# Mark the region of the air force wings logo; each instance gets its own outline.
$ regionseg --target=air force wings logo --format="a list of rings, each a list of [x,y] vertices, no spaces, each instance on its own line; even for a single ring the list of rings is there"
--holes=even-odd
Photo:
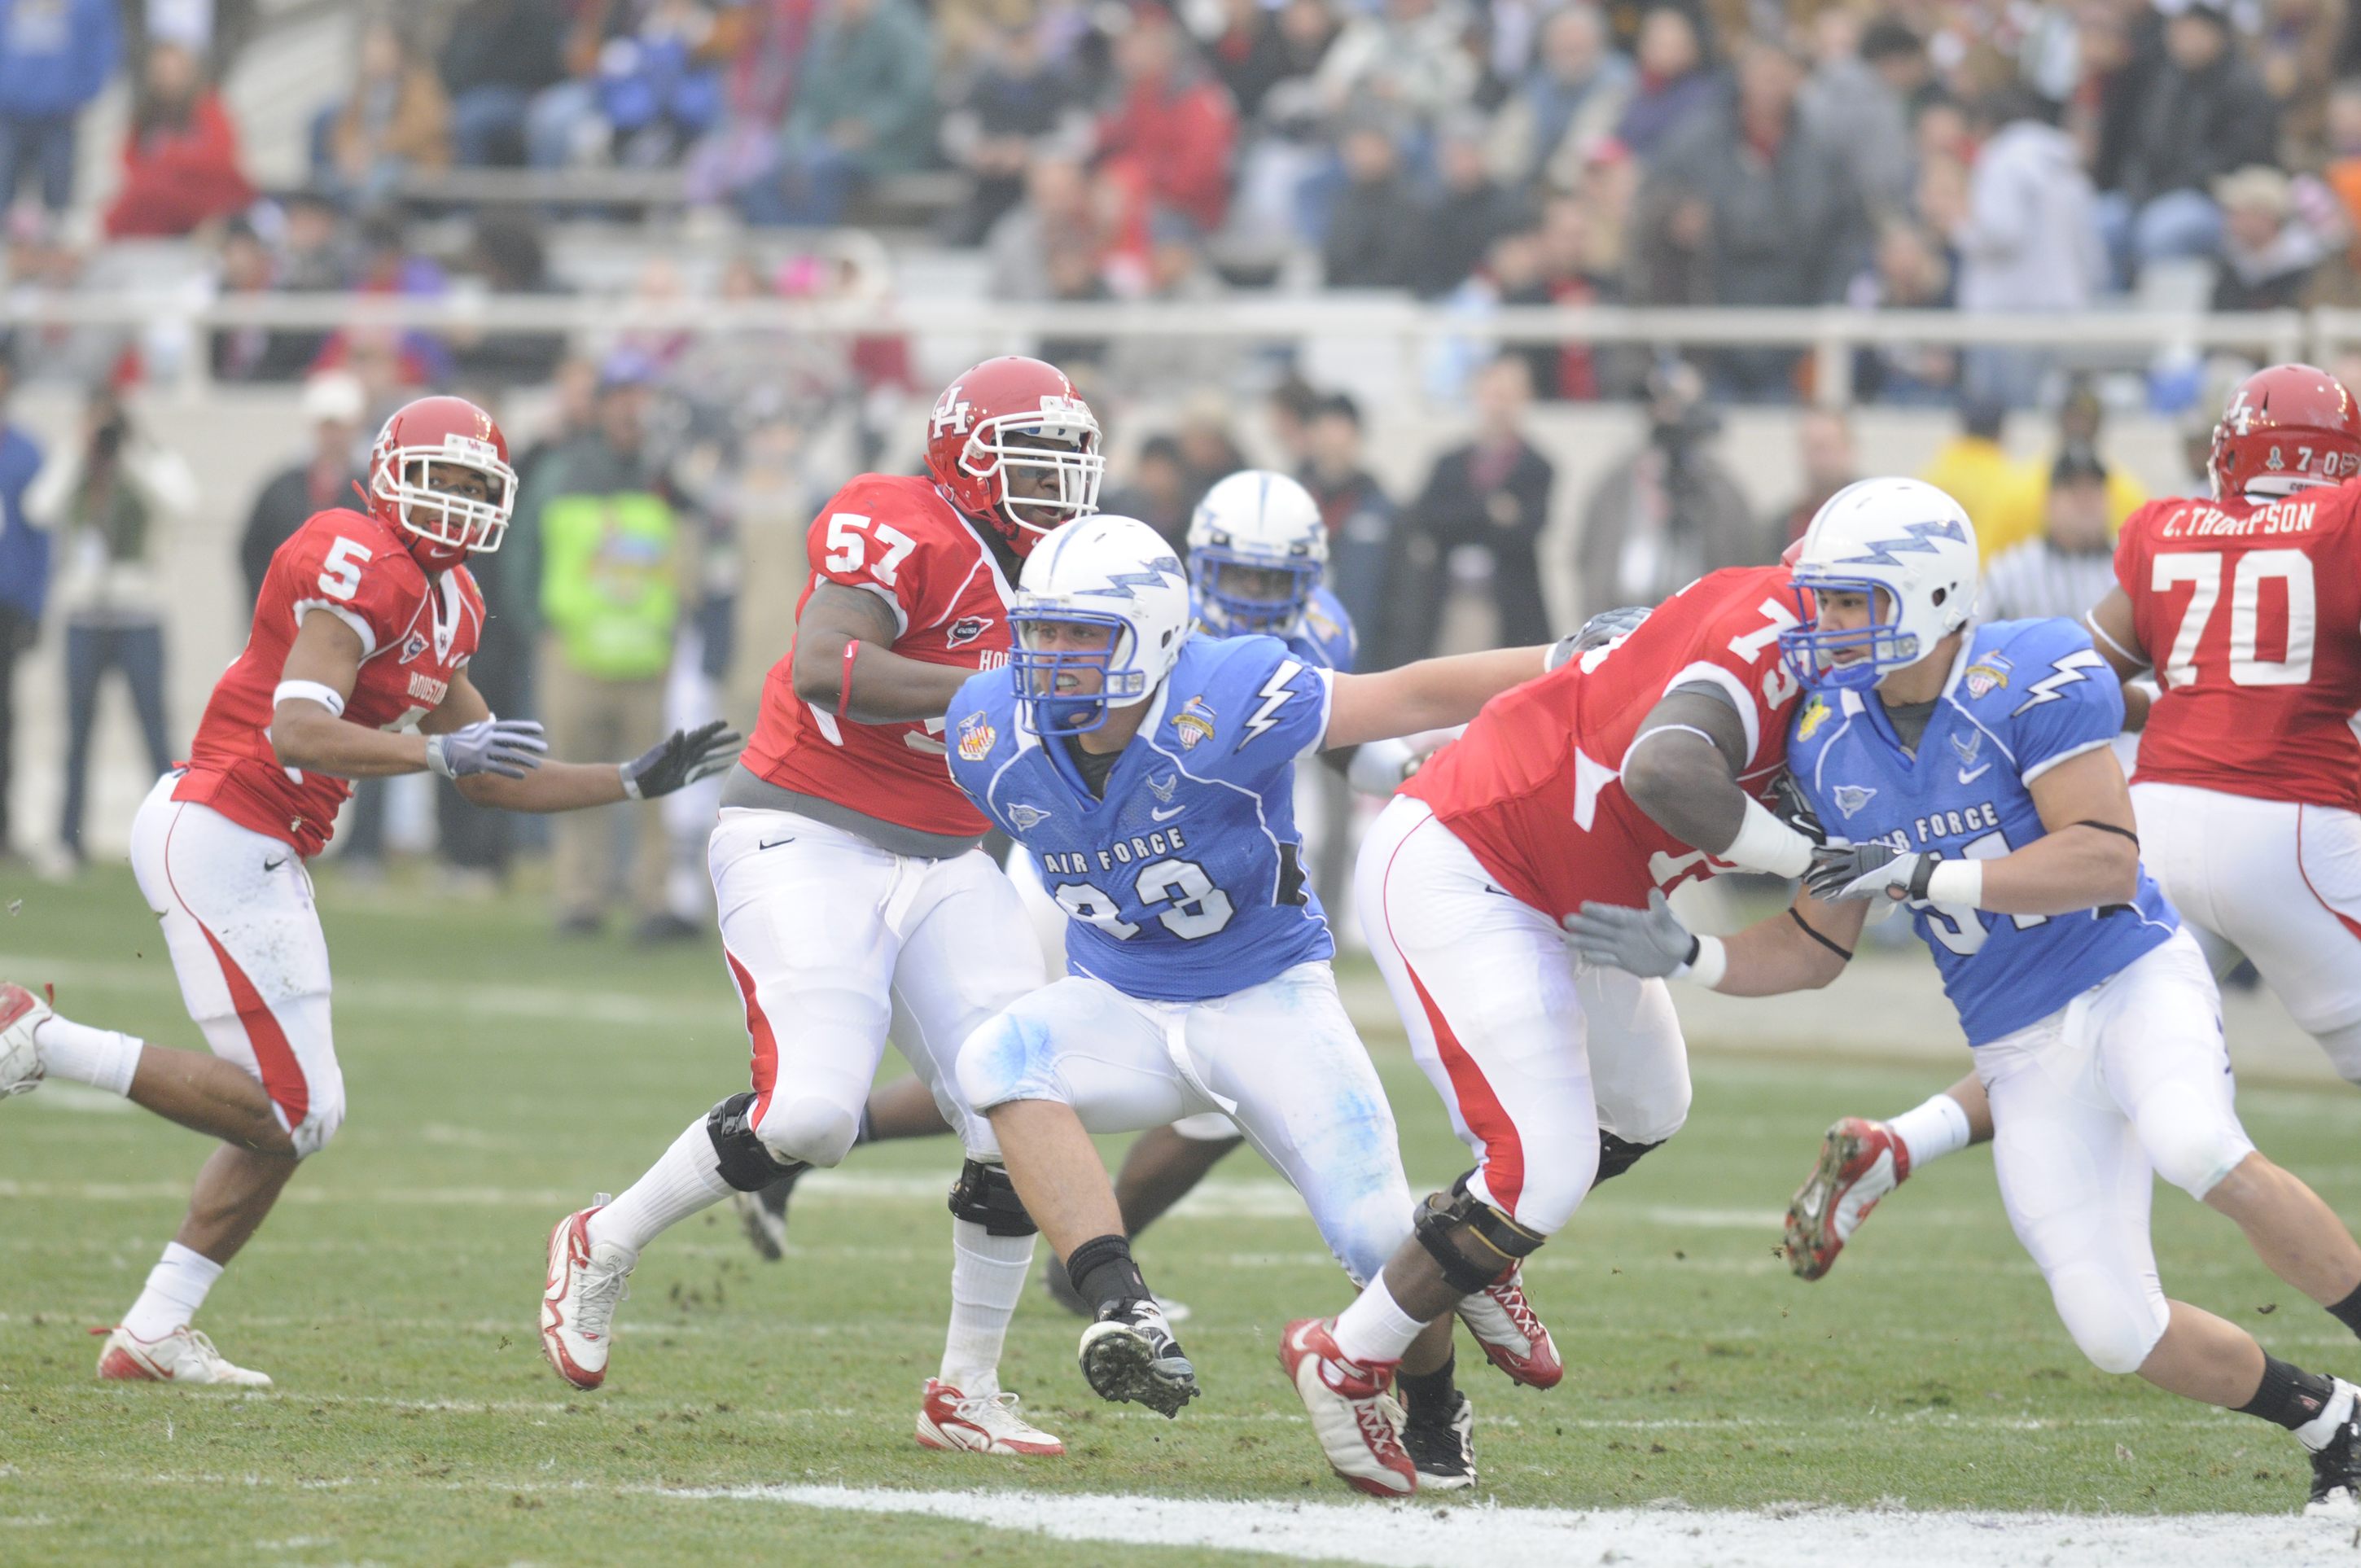
[[[1019,833],[1028,832],[1051,814],[1027,804],[1019,803],[1007,806],[1005,816]]]
[[[1146,781],[1146,785],[1151,795],[1161,804],[1170,805],[1177,787],[1178,773],[1160,782],[1150,778]]]
[[[1878,792],[1875,788],[1863,786],[1836,785],[1832,792],[1833,801],[1846,818],[1850,818],[1868,805]]]

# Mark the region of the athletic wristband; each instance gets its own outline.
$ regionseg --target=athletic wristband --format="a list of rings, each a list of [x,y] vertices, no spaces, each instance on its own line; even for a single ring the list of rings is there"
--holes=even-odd
[[[1926,897],[1930,903],[1980,907],[1982,895],[1982,865],[1981,861],[1966,860],[1944,860],[1936,865],[1927,877]]]
[[[321,683],[299,679],[282,681],[273,689],[273,707],[290,700],[310,700],[325,707],[334,717],[341,718],[345,711],[346,698],[332,687]]]
[[[1727,948],[1721,938],[1709,936],[1694,937],[1695,947],[1688,961],[1672,971],[1672,978],[1686,980],[1709,989],[1716,987],[1724,977],[1727,970]]]
[[[644,798],[640,785],[629,764],[619,764],[619,775],[621,787],[628,800],[640,801]]]
[[[1744,816],[1738,835],[1719,857],[1745,869],[1788,878],[1800,878],[1811,864],[1813,846],[1809,839],[1782,821],[1751,795],[1746,798]]]
[[[842,653],[840,667],[838,716],[849,718],[851,678],[860,641],[857,638],[847,641]]]
[[[456,779],[456,775],[451,768],[445,748],[445,735],[435,734],[425,737],[426,762],[430,772],[445,779]]]

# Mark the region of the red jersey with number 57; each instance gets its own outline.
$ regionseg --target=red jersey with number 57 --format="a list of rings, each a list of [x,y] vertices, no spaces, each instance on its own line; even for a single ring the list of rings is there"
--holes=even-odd
[[[2361,483],[2267,499],[2151,501],[2125,522],[2115,555],[2116,579],[2131,600],[2141,652],[2153,663],[2161,691],[2141,734],[2135,780],[2179,784],[2257,798],[2361,808],[2361,744],[2354,727],[2361,694]]]
[[[188,769],[172,798],[203,804],[249,828],[282,839],[308,858],[324,848],[351,786],[344,778],[283,767],[269,739],[275,693],[301,622],[314,609],[335,615],[360,636],[364,658],[342,718],[379,730],[402,729],[441,706],[456,674],[473,657],[483,628],[483,599],[468,571],[457,566],[431,579],[390,528],[362,512],[334,509],[315,514],[274,554],[261,589],[247,645],[214,686],[193,742]]]
[[[1787,729],[1800,685],[1779,657],[1777,634],[1797,625],[1784,566],[1719,570],[1694,582],[1660,606],[1634,631],[1488,703],[1462,737],[1443,750],[1402,788],[1424,801],[1506,891],[1555,920],[1590,900],[1643,907],[1649,892],[1730,868],[1666,833],[1631,801],[1619,782],[1622,761],[1647,714],[1676,685],[1708,683],[1729,696],[1742,719],[1748,750],[1740,786],[1760,795],[1785,761]]]
[[[927,478],[872,474],[854,478],[824,506],[807,536],[812,576],[796,608],[798,620],[818,583],[831,582],[876,595],[894,614],[897,632],[890,651],[904,658],[972,670],[1005,665],[1011,644],[1006,609],[1013,591],[983,540]],[[952,782],[947,764],[943,718],[866,725],[805,702],[794,690],[792,645],[766,678],[757,729],[741,761],[751,772],[782,788],[827,800],[873,818],[928,834],[981,837],[989,826]]]

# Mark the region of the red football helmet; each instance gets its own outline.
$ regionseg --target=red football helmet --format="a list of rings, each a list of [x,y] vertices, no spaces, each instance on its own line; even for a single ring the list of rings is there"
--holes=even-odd
[[[1104,464],[1098,421],[1065,375],[1044,361],[1005,356],[981,363],[955,380],[942,394],[933,411],[927,446],[927,467],[959,511],[993,528],[1020,557],[1028,554],[1039,538],[1064,522],[1095,511]]]
[[[488,554],[499,549],[517,499],[517,477],[508,463],[509,450],[502,433],[489,413],[464,398],[432,395],[403,405],[387,420],[372,448],[368,483],[371,511],[379,521],[412,535],[411,551],[430,569],[447,567],[473,554]],[[484,500],[451,494],[429,486],[430,465],[471,469],[483,476],[489,490]]]
[[[2231,499],[2246,493],[2283,493],[2310,485],[2341,483],[2361,472],[2361,418],[2351,393],[2329,373],[2307,365],[2285,364],[2266,368],[2246,378],[2235,389],[2214,430],[2208,466],[2215,499]]]

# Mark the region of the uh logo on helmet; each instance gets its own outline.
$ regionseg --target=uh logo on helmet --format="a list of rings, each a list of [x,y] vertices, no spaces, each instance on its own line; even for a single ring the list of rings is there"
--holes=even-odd
[[[1789,567],[1800,624],[1779,636],[1782,655],[1792,674],[1806,687],[1820,689],[1872,687],[1886,673],[1918,662],[1946,636],[1968,623],[1976,598],[1979,559],[1973,525],[1954,499],[1929,484],[1905,477],[1858,480],[1831,498],[1814,517]],[[1868,621],[1860,627],[1833,628],[1821,625],[1822,596],[1861,594],[1868,600]]]
[[[1062,372],[1037,358],[1005,356],[982,362],[956,379],[939,397],[929,421],[927,452],[928,471],[959,511],[993,531],[1020,557],[1029,554],[1041,537],[1064,523],[1094,511],[1105,465],[1096,417]]]

